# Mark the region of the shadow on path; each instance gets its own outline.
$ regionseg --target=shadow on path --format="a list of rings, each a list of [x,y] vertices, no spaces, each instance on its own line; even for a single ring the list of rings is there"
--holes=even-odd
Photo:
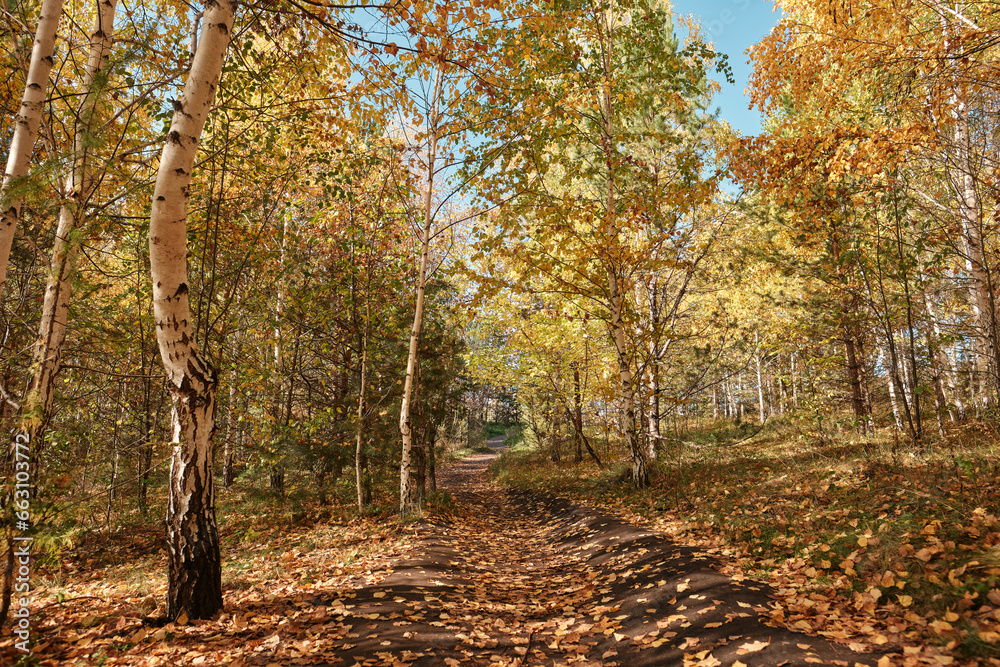
[[[839,644],[765,625],[758,617],[769,605],[767,586],[733,581],[720,573],[715,558],[624,522],[609,514],[556,498],[501,490],[489,482],[485,469],[502,448],[503,436],[489,440],[491,452],[473,456],[439,471],[439,485],[454,495],[456,510],[450,514],[432,514],[417,525],[414,555],[386,572],[379,585],[357,589],[352,599],[325,602],[345,629],[340,655],[346,665],[684,665],[713,666],[874,665],[876,657],[854,653]]]

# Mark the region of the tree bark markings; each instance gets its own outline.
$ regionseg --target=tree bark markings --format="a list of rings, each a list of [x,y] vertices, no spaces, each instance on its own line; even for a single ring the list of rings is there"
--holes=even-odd
[[[20,197],[11,191],[16,184],[14,181],[28,174],[45,102],[49,77],[53,64],[54,45],[63,7],[63,0],[43,0],[30,60],[25,88],[19,113],[14,120],[14,132],[0,190],[0,262],[0,296],[6,285],[9,256],[19,220],[23,203]]]
[[[179,100],[175,101],[172,122],[163,149],[154,190],[149,231],[150,260],[157,339],[173,403],[172,418],[172,452],[167,513],[168,573],[167,617],[173,619],[185,613],[189,618],[209,618],[222,608],[221,560],[214,504],[213,448],[217,379],[216,372],[200,352],[194,338],[187,284],[186,223],[192,170],[199,142],[219,81],[234,22],[235,4],[232,0],[213,0],[206,2],[200,43]]]

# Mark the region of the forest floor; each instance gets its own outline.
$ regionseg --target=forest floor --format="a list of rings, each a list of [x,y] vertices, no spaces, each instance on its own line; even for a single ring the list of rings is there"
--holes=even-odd
[[[651,467],[651,486],[637,490],[623,478],[629,464],[600,449],[608,464],[551,462],[550,451],[515,443],[493,465],[493,476],[502,486],[539,494],[548,493],[619,515],[629,524],[662,533],[678,543],[697,547],[719,559],[722,573],[766,585],[772,598],[764,615],[770,623],[842,642],[859,651],[883,651],[879,664],[900,665],[1000,666],[1000,434],[991,422],[964,422],[923,448],[911,448],[885,428],[875,435],[859,436],[847,425],[817,433],[814,424],[803,418],[769,423],[768,428],[711,421],[671,433]]]
[[[494,438],[489,452],[472,456],[439,472],[439,484],[450,493],[419,521],[386,528],[358,519],[263,535],[248,527],[230,538],[258,547],[231,552],[225,564],[226,611],[212,621],[179,621],[161,627],[149,621],[163,595],[162,554],[153,535],[132,534],[81,560],[67,562],[62,573],[46,572],[46,586],[36,592],[36,599],[55,598],[32,619],[38,637],[32,656],[21,664],[58,665],[623,665],[886,665],[888,657],[854,652],[845,645],[769,625],[770,587],[754,580],[721,574],[717,558],[597,509],[542,494],[504,490],[490,481],[486,469],[502,445]],[[18,658],[9,633],[0,638],[0,663],[13,664]]]

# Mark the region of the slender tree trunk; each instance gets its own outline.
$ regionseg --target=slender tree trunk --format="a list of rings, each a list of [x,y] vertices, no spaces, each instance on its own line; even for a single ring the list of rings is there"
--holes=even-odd
[[[370,501],[370,489],[367,482],[368,470],[368,463],[363,440],[366,405],[366,392],[368,365],[368,354],[370,331],[370,291],[366,296],[365,324],[362,338],[359,398],[355,439],[355,469],[357,500],[359,512],[363,512],[365,507]]]
[[[291,375],[285,364],[285,355],[283,329],[285,314],[285,301],[286,295],[285,284],[286,260],[290,221],[292,213],[289,209],[282,217],[279,263],[279,276],[277,283],[272,347],[274,362],[274,383],[271,409],[272,427],[271,436],[274,449],[272,453],[275,458],[270,469],[270,486],[273,491],[283,496],[285,491],[285,473],[282,459],[285,434],[283,421],[286,377],[290,379]]]
[[[551,426],[550,431],[550,458],[552,462],[556,463],[560,462],[559,439],[560,422],[559,415],[559,411],[554,404],[549,410],[550,422]]]
[[[86,92],[79,109],[74,144],[73,167],[65,180],[65,194],[59,213],[59,218],[37,337],[33,354],[33,376],[24,404],[23,425],[30,437],[36,457],[40,452],[43,430],[50,416],[54,395],[54,381],[59,368],[59,359],[66,334],[68,311],[79,246],[77,229],[84,215],[84,209],[92,189],[88,153],[100,92],[99,78],[107,63],[112,45],[115,0],[102,0],[98,5],[98,13],[93,31],[84,85]]]
[[[934,302],[926,287],[922,292],[923,301],[928,320],[927,330],[928,348],[936,366],[937,380],[942,383],[940,389],[952,423],[964,415],[964,405],[960,394],[957,388],[959,384],[957,374],[945,348],[941,343],[942,336]]]
[[[588,453],[598,466],[602,468],[602,463],[585,434],[584,430],[582,408],[582,396],[580,376],[578,367],[574,367],[574,410],[570,420],[574,427],[578,443],[582,443],[585,447]]]
[[[91,191],[91,183],[87,154],[99,93],[97,78],[106,64],[112,44],[115,0],[102,0],[99,4],[84,81],[86,93],[79,108],[74,141],[73,167],[65,179],[64,198],[61,206],[38,332],[32,356],[32,377],[25,398],[22,402],[18,430],[31,449],[29,460],[36,465],[44,440],[42,436],[52,410],[60,353],[65,338],[69,303],[79,244],[74,236]],[[27,175],[44,106],[56,34],[63,4],[62,0],[47,0],[42,3],[21,109],[15,120],[14,134],[0,192],[0,295],[5,287],[9,256],[21,211],[22,197],[13,191],[16,179]],[[9,604],[11,580],[5,578],[0,593],[0,626],[4,622]]]
[[[867,432],[870,418],[864,398],[862,377],[863,369],[858,352],[859,342],[856,337],[856,325],[854,321],[857,310],[857,299],[850,291],[847,276],[841,261],[840,240],[837,232],[834,228],[831,239],[832,253],[842,287],[843,293],[840,304],[843,338],[853,410],[858,429],[863,433]]]
[[[232,365],[232,375],[230,379],[229,394],[226,417],[226,432],[223,465],[223,484],[225,488],[229,488],[235,480],[235,463],[236,433],[238,426],[236,417],[237,413],[239,374],[239,361],[240,346],[238,340],[238,335],[234,335]]]
[[[796,354],[792,353],[790,361],[791,369],[791,376],[790,380],[791,384],[792,400],[792,404],[796,410],[799,406],[798,395],[798,382],[796,360]]]
[[[15,192],[16,180],[28,174],[30,165],[47,95],[49,77],[53,64],[54,47],[64,0],[43,0],[30,60],[25,88],[19,112],[14,120],[14,131],[0,190],[0,297],[6,285],[9,256],[21,213],[23,198],[21,194]]]
[[[893,375],[890,371],[886,377],[888,390],[890,398],[890,402],[896,427],[899,432],[904,431],[900,408],[896,390],[896,384]],[[880,355],[887,368],[889,363],[889,356],[888,352],[884,352]]]
[[[611,329],[617,355],[621,382],[621,393],[624,403],[625,430],[632,462],[632,481],[638,487],[647,487],[649,482],[646,456],[641,443],[636,421],[635,407],[636,403],[635,398],[636,392],[632,373],[629,364],[622,313],[622,297],[618,288],[618,281],[614,271],[609,268],[608,272],[609,292],[611,304]]]
[[[764,393],[761,352],[759,338],[759,333],[755,333],[755,337],[756,353],[755,357],[758,392],[759,422],[762,426],[766,419]]]
[[[955,143],[957,147],[955,180],[959,199],[959,211],[962,224],[962,238],[969,281],[970,298],[976,330],[975,335],[977,354],[979,358],[981,394],[984,404],[992,402],[997,392],[998,364],[997,326],[995,308],[982,233],[982,207],[975,181],[969,123],[969,112],[964,93],[956,95],[955,124]]]
[[[118,415],[114,425],[112,441],[112,456],[110,478],[108,485],[108,495],[106,507],[106,516],[105,523],[108,530],[110,531],[110,517],[116,495],[116,486],[119,474],[120,462],[120,431],[121,425],[124,421],[125,411],[122,399],[123,382],[119,382],[117,401],[118,405]]]
[[[626,438],[628,442],[632,464],[632,481],[638,487],[646,487],[649,483],[646,453],[643,448],[636,420],[636,392],[635,381],[630,366],[623,315],[625,295],[612,257],[604,260],[608,284],[608,304],[611,315],[609,326],[616,352],[621,382],[621,395],[623,402]],[[605,210],[603,220],[603,236],[609,250],[618,245],[618,228],[615,172],[616,154],[616,131],[612,85],[612,63],[615,35],[611,15],[603,15],[599,20],[608,22],[601,28],[603,78],[602,85],[602,102],[604,114],[602,145],[607,172],[606,177]]]
[[[219,82],[226,52],[233,31],[235,3],[230,0],[206,2],[201,40],[175,111],[164,147],[154,190],[149,233],[151,270],[157,339],[173,403],[172,418],[172,452],[167,508],[168,582],[167,619],[174,619],[183,614],[191,618],[210,618],[222,608],[221,561],[214,502],[213,453],[217,379],[216,372],[199,351],[194,338],[187,280],[186,221],[192,170],[203,129]]]
[[[574,462],[581,463],[583,459],[582,408],[582,397],[580,375],[578,366],[575,363],[573,367],[574,387],[574,407],[573,420],[576,445]]]
[[[437,493],[436,466],[436,456],[435,452],[436,438],[438,429],[437,426],[430,426],[428,435],[426,439],[427,457],[427,487],[430,493]]]
[[[647,416],[648,438],[648,456],[655,460],[658,456],[657,446],[661,439],[660,393],[659,370],[659,365],[655,358],[650,360],[650,367],[647,373],[649,394]]]
[[[443,81],[443,69],[438,68],[428,118],[427,186],[424,204],[424,221],[422,233],[421,256],[417,280],[414,316],[409,343],[407,367],[399,423],[402,440],[402,451],[400,469],[400,513],[405,515],[420,510],[420,491],[411,479],[412,470],[413,432],[410,414],[423,314],[428,259],[433,219],[432,199],[439,128],[439,105]]]
[[[932,384],[935,400],[935,413],[939,436],[943,438],[945,434],[943,418],[945,413],[950,411],[943,380],[943,372],[939,364],[938,353],[929,325],[925,330],[926,340],[932,378]]]

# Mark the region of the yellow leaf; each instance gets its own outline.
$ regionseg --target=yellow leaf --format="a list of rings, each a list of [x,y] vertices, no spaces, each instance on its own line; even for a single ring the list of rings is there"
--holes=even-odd
[[[770,640],[763,642],[758,640],[756,641],[746,643],[738,647],[737,652],[738,654],[743,655],[754,652],[760,651],[770,645]]]

